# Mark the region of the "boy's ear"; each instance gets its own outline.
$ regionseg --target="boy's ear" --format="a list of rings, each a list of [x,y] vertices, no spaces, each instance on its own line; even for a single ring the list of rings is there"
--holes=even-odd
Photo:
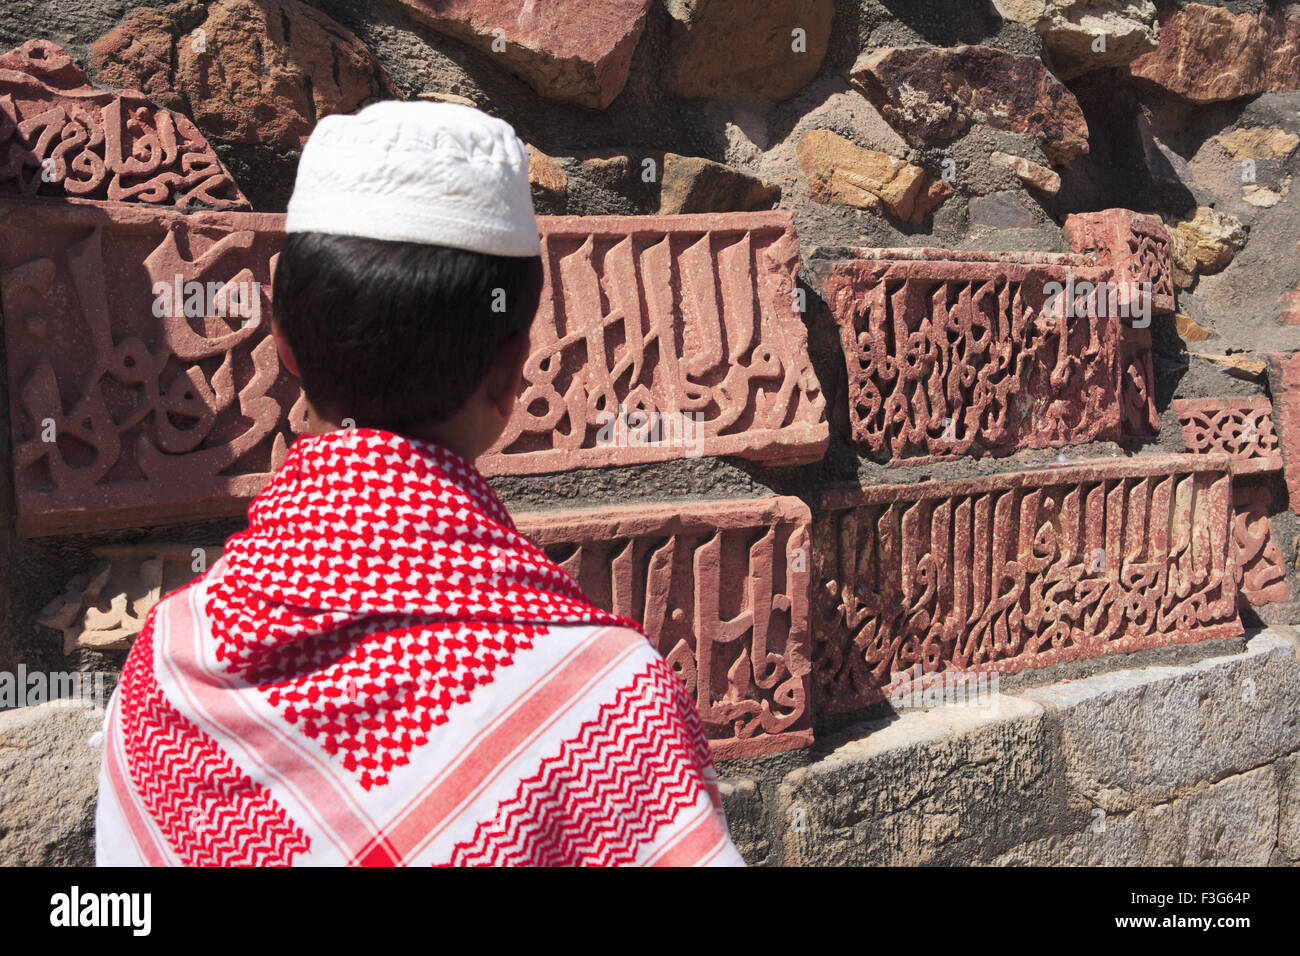
[[[296,378],[300,378],[298,364],[288,340],[279,324],[273,319],[271,323],[271,333],[282,362],[289,372]]]
[[[501,346],[494,360],[485,383],[487,397],[502,415],[508,418],[513,412],[515,404],[521,392],[523,369],[529,353],[530,340],[527,331],[514,335]]]

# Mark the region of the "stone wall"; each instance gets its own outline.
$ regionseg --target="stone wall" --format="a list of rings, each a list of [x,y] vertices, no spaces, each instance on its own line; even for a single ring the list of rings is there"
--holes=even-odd
[[[212,3],[21,0],[0,23],[0,417],[9,428],[0,446],[0,671],[116,673],[151,603],[208,566],[304,423],[299,394],[265,335],[271,272],[298,152],[317,119],[388,96],[469,102],[510,121],[528,143],[548,274],[519,412],[481,464],[521,525],[603,605],[636,617],[691,690],[714,742],[737,840],[755,863],[1189,861],[1178,848],[1200,827],[1226,827],[1207,861],[1295,859],[1295,660],[1266,626],[1296,622],[1300,394],[1300,221],[1290,187],[1300,161],[1300,10],[1291,4],[1060,0],[550,0],[525,17],[496,0],[217,0]],[[1187,684],[1216,696],[1225,720],[1176,728],[1203,746],[1132,736],[1133,702]],[[67,841],[36,835],[35,796],[0,824],[0,860],[74,859],[85,818],[57,803]],[[997,717],[965,707],[898,712],[900,697],[994,675],[1004,682]],[[11,715],[19,754],[39,755],[56,713]],[[1116,769],[1137,752],[1169,755],[1155,783]],[[186,282],[216,283],[217,300],[188,317],[180,304]],[[1252,680],[1254,724],[1238,711],[1224,672]],[[154,283],[180,276],[175,310],[156,317]],[[40,775],[18,759],[4,774],[38,795]],[[1085,763],[1111,761],[1094,787]]]

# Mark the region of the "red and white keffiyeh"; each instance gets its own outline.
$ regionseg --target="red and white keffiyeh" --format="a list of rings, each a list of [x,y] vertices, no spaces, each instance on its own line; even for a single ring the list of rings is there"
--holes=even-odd
[[[134,645],[106,714],[96,839],[99,865],[482,864],[742,864],[727,832],[704,728],[680,680],[632,623],[591,606],[575,583],[517,531],[497,497],[470,463],[444,448],[380,431],[356,429],[299,439],[269,485],[251,504],[249,529],[229,539],[224,556],[202,578],[158,602]]]

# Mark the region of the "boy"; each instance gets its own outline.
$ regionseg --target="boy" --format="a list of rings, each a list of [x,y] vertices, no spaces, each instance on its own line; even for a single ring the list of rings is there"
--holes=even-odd
[[[517,398],[541,284],[540,245],[530,197],[525,149],[508,125],[465,106],[387,102],[320,122],[303,151],[274,280],[274,337],[285,365],[303,384],[311,426],[249,510],[250,523],[204,577],[159,602],[134,645],[106,715],[96,840],[99,864],[742,864],[728,836],[703,725],[677,677],[632,623],[592,607],[573,581],[516,531],[504,508],[471,463],[501,435]]]

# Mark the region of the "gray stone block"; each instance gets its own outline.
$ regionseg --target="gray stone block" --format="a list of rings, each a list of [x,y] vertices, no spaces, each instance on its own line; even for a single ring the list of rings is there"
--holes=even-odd
[[[1061,726],[1062,755],[1071,788],[1093,804],[1114,813],[1171,800],[1184,789],[1262,766],[1300,747],[1300,720],[1296,714],[1300,691],[1300,670],[1292,643],[1266,630],[1251,640],[1245,653],[1205,660],[1186,666],[1124,670],[1023,692],[1025,696],[1041,704]]]
[[[1198,788],[1169,803],[1124,814],[1104,814],[1099,811],[1085,829],[1028,842],[1002,854],[993,861],[998,865],[1066,866],[1146,866],[1265,865],[1270,862],[1278,826],[1278,791],[1272,767],[1263,767]]]
[[[1300,862],[1300,754],[1293,754],[1277,761],[1274,765],[1279,798],[1279,811],[1277,844],[1279,852],[1287,861]]]
[[[788,773],[778,788],[778,811],[786,865],[901,865],[960,863],[989,858],[1009,846],[1039,836],[1063,804],[1062,774],[1048,740],[1041,706],[1026,700],[1001,697],[995,714],[974,706],[905,713],[895,719],[855,728],[860,737],[840,746],[817,763]]]
[[[94,820],[102,747],[89,742],[101,728],[103,716],[99,711],[58,701],[0,712],[0,865],[94,865]]]
[[[1176,800],[1141,812],[1139,823],[1142,845],[1142,865],[1189,866],[1268,865],[1275,846],[1278,830],[1278,794],[1273,767],[1263,767],[1230,777]]]
[[[1138,866],[1142,859],[1142,837],[1137,814],[1107,814],[1095,807],[1096,812],[1085,829],[1063,834],[1055,834],[1020,845],[996,857],[992,863],[1001,866]]]
[[[1008,191],[998,191],[985,196],[976,197],[970,201],[970,218],[972,226],[1002,229],[1034,226],[1037,221],[1034,215],[1020,200],[1016,193]]]
[[[719,789],[732,840],[747,863],[751,865],[764,862],[770,851],[766,815],[761,795],[755,781],[748,778],[725,778],[719,780]]]

